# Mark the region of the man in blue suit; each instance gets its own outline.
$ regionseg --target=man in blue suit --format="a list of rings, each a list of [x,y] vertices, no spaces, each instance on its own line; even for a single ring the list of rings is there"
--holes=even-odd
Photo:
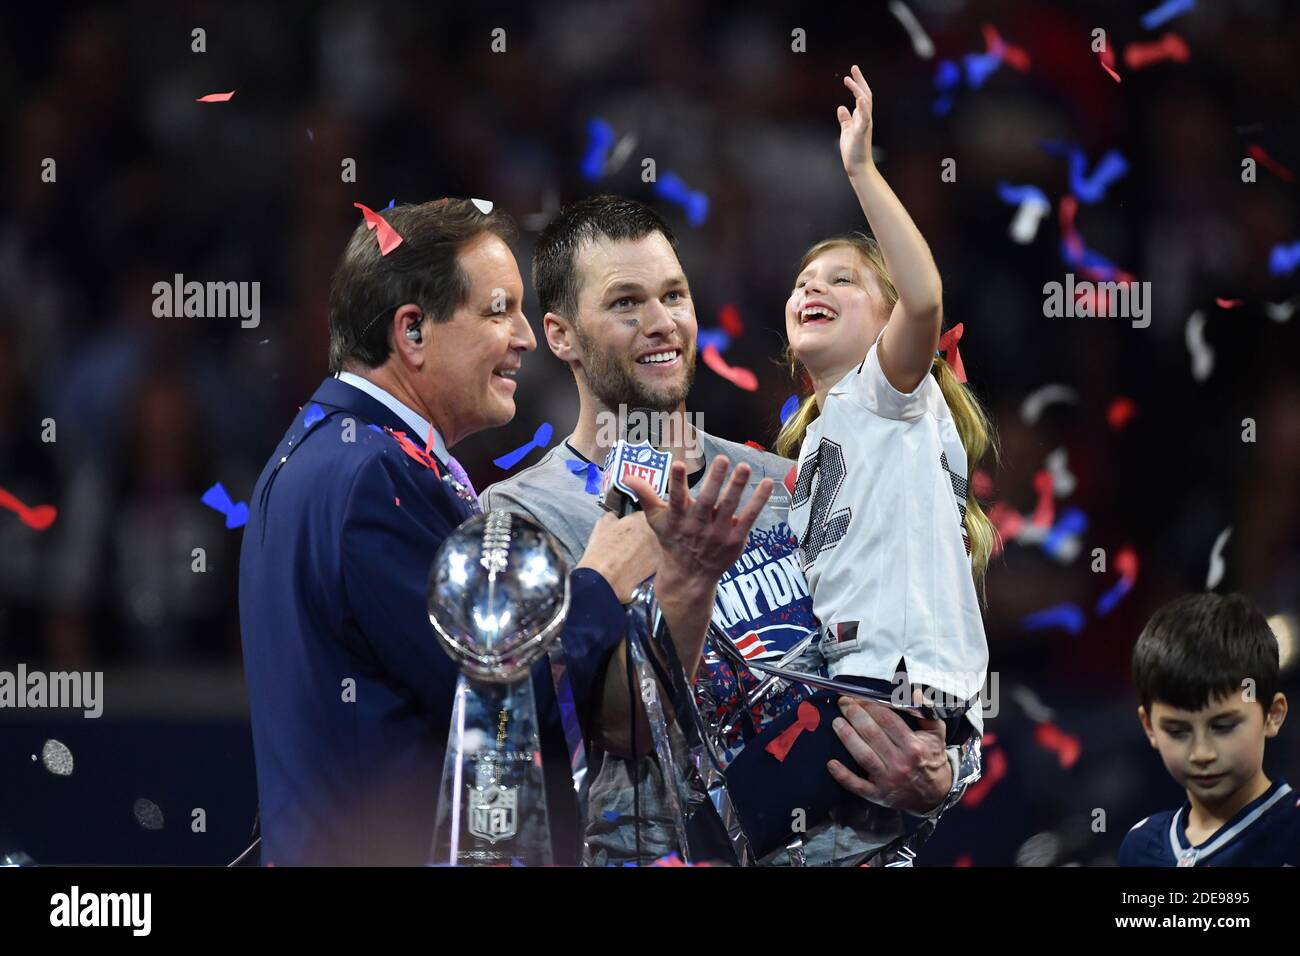
[[[469,479],[447,450],[469,434],[507,423],[515,413],[516,372],[536,341],[521,308],[523,284],[508,244],[515,236],[508,216],[459,199],[386,210],[384,220],[403,240],[385,256],[364,223],[355,229],[334,276],[329,303],[331,372],[295,419],[265,467],[253,492],[240,558],[240,613],[260,800],[263,862],[279,865],[420,865],[428,860],[457,667],[437,643],[426,617],[426,585],[432,558],[448,534],[479,508]],[[725,468],[692,499],[681,480],[670,509],[657,510],[653,532],[642,515],[603,518],[571,575],[571,607],[562,636],[574,698],[584,733],[619,738],[632,717],[623,670],[624,603],[639,582],[658,570],[657,593],[675,640],[702,642],[718,576],[738,558],[765,492],[737,511],[748,473],[742,465],[724,491]],[[577,862],[578,835],[566,747],[546,661],[533,668],[556,863]]]

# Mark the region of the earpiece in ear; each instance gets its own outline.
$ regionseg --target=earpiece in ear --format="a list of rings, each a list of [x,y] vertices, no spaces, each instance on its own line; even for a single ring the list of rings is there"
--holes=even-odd
[[[418,326],[413,326],[405,332],[405,336],[410,340],[416,343],[422,343],[422,334]]]

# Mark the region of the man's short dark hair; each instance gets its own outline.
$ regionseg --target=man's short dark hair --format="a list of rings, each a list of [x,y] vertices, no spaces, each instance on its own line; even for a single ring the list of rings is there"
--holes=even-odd
[[[518,235],[511,216],[495,208],[485,215],[468,199],[444,199],[417,205],[401,205],[379,213],[404,240],[386,256],[381,255],[375,234],[363,221],[357,225],[337,265],[331,285],[328,310],[330,334],[329,369],[334,374],[353,364],[368,369],[382,365],[391,355],[390,323],[393,310],[409,302],[419,306],[428,320],[446,322],[469,296],[469,280],[457,262],[460,249],[484,233],[494,234],[510,245]]]
[[[1137,640],[1133,654],[1133,678],[1142,704],[1149,712],[1155,700],[1182,710],[1196,711],[1229,694],[1242,692],[1245,679],[1253,680],[1255,699],[1267,711],[1277,690],[1279,679],[1279,645],[1263,613],[1244,595],[1203,593],[1183,596],[1161,607],[1151,618]]]
[[[656,231],[662,234],[676,253],[677,244],[674,234],[660,215],[649,207],[639,202],[611,195],[601,195],[584,199],[564,207],[540,235],[534,254],[532,276],[542,312],[554,312],[571,321],[576,320],[581,282],[575,263],[577,252],[583,243],[600,239],[636,241]]]

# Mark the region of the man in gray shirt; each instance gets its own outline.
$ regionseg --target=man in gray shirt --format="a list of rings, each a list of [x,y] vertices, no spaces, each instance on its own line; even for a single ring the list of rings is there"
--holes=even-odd
[[[654,444],[684,463],[693,485],[719,457],[751,468],[747,497],[766,476],[777,485],[751,532],[746,550],[718,585],[712,620],[732,637],[746,659],[810,670],[816,666],[815,642],[800,644],[814,626],[807,586],[794,554],[797,544],[786,523],[791,499],[785,481],[795,463],[784,458],[706,434],[684,407],[694,375],[697,328],[694,308],[670,228],[652,209],[633,201],[601,195],[565,207],[541,235],[532,265],[549,347],[573,372],[580,396],[579,418],[572,433],[534,465],[488,488],[481,497],[484,510],[501,508],[528,515],[553,534],[570,561],[579,555],[603,510],[595,491],[603,458],[618,438],[638,439],[637,430],[656,433]],[[904,832],[903,812],[932,817],[956,801],[970,781],[969,767],[938,733],[904,728],[905,745],[882,748],[867,741],[881,738],[883,704],[846,702],[834,730],[853,756],[872,748],[886,770],[871,780],[874,791],[891,794],[890,807],[864,800],[851,802],[803,835],[802,859],[810,865],[854,865]],[[588,831],[589,863],[614,866],[630,860],[649,861],[677,849],[660,766],[653,754],[634,761],[608,753],[593,754]],[[761,681],[744,665],[733,667],[707,644],[695,687],[713,703],[744,713],[738,701]],[[755,728],[799,702],[799,691],[786,686],[745,717]],[[745,746],[739,725],[722,741],[726,760]],[[761,862],[780,865],[799,858],[778,850]],[[634,818],[633,783],[639,787],[640,826]]]

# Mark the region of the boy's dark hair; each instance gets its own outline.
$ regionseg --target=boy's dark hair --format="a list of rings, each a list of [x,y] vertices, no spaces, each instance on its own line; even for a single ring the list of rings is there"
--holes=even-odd
[[[584,199],[564,207],[540,235],[534,254],[532,276],[542,312],[554,312],[571,321],[576,321],[580,283],[575,264],[576,254],[582,243],[602,238],[613,240],[638,240],[656,231],[660,232],[676,253],[677,242],[669,226],[657,212],[640,202],[611,195],[601,195]]]
[[[1133,677],[1142,705],[1149,711],[1156,700],[1185,711],[1196,711],[1229,694],[1240,692],[1246,679],[1253,679],[1255,698],[1267,712],[1279,685],[1279,645],[1262,612],[1245,595],[1201,593],[1183,596],[1161,607],[1152,617],[1139,636],[1133,651]]]
[[[391,354],[390,331],[391,312],[406,303],[418,304],[428,320],[446,322],[469,295],[469,280],[457,263],[461,248],[484,233],[494,234],[510,245],[518,235],[511,216],[495,208],[485,215],[468,199],[444,199],[417,205],[402,205],[379,213],[404,240],[386,256],[380,254],[375,233],[361,221],[354,230],[332,277],[328,309],[330,335],[329,370],[334,374],[354,364],[367,369],[382,365]]]

